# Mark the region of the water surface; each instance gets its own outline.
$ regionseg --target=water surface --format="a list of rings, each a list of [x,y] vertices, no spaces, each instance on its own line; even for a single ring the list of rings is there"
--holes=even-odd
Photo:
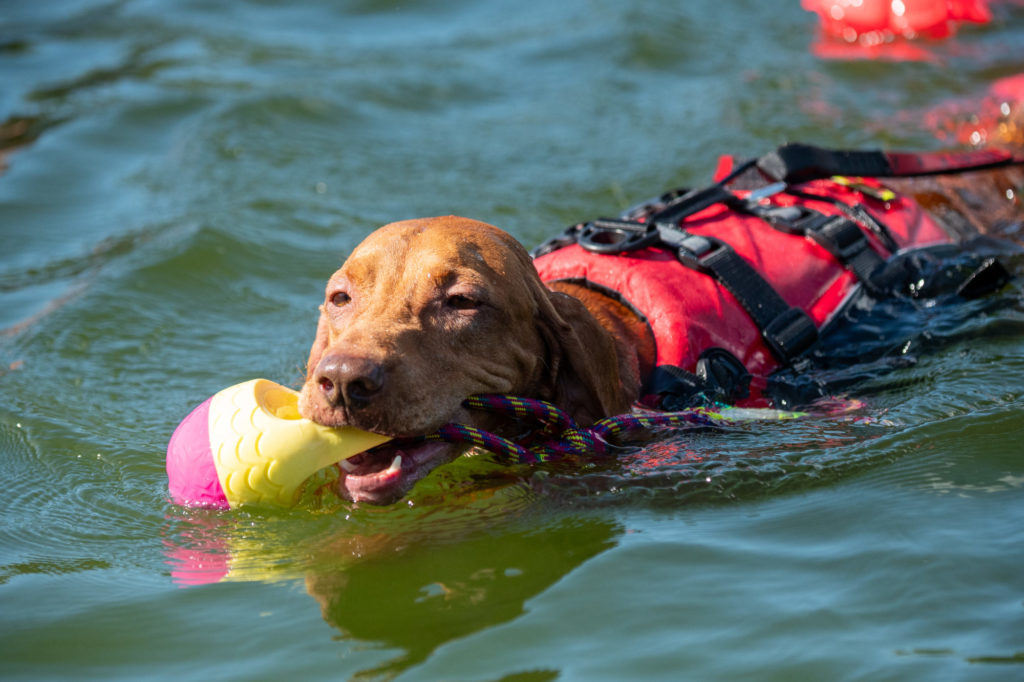
[[[221,388],[259,375],[293,386],[301,375],[326,277],[369,230],[383,222],[424,215],[460,213],[505,227],[530,247],[578,219],[611,214],[670,187],[707,182],[719,153],[755,154],[795,139],[836,146],[940,147],[922,115],[949,97],[974,97],[988,82],[1024,68],[1024,9],[1000,2],[992,25],[963,28],[952,41],[927,45],[931,59],[911,62],[823,61],[813,55],[814,19],[793,2],[507,1],[190,2],[71,0],[4,4],[0,15],[0,120],[21,131],[0,180],[0,472],[7,491],[0,512],[0,672],[5,679],[752,679],[1012,679],[1024,663],[1024,314],[1019,283],[985,305],[921,313],[888,357],[905,358],[894,371],[857,367],[866,420],[814,419],[672,435],[609,466],[506,469],[483,457],[440,470],[403,504],[381,509],[188,512],[168,504],[162,454],[171,430],[190,408]]]

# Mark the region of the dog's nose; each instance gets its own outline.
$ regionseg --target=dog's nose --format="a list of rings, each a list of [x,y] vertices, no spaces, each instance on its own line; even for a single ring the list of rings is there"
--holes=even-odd
[[[323,358],[318,366],[316,375],[319,388],[326,401],[333,406],[344,405],[351,409],[358,409],[366,406],[381,392],[384,382],[384,371],[380,364],[366,358],[336,355],[330,355]]]

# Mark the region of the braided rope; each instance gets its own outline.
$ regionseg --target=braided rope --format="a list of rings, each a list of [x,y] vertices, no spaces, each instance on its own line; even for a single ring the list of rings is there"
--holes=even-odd
[[[626,432],[656,427],[693,425],[700,426],[708,426],[717,425],[729,421],[727,417],[720,412],[716,412],[702,407],[697,407],[682,411],[631,415],[622,415],[604,419],[599,421],[591,428],[606,438],[616,437]]]
[[[468,397],[463,404],[467,407],[509,414],[518,418],[533,417],[544,424],[561,432],[576,427],[572,419],[564,412],[549,402],[499,394],[481,394]]]
[[[436,432],[424,437],[425,440],[458,443],[467,443],[496,453],[516,457],[520,463],[530,463],[541,461],[539,456],[530,450],[510,440],[468,425],[451,423],[442,427]]]
[[[462,424],[448,424],[425,439],[469,444],[528,463],[550,460],[553,456],[607,454],[609,441],[631,431],[660,427],[705,426],[722,424],[744,419],[782,419],[798,417],[803,415],[773,410],[736,410],[737,414],[732,418],[723,412],[732,408],[716,411],[701,407],[681,411],[620,415],[603,419],[588,428],[579,426],[564,412],[549,402],[499,394],[472,395],[463,403],[466,407],[510,415],[516,418],[533,418],[543,425],[536,439],[541,441],[529,448],[507,439],[475,427]]]

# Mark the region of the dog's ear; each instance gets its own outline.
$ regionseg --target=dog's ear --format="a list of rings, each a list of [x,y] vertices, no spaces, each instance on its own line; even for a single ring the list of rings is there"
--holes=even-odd
[[[538,303],[537,324],[546,348],[547,380],[546,390],[555,404],[565,411],[581,425],[589,425],[601,418],[627,412],[630,407],[620,380],[618,358],[614,340],[579,300],[567,294],[550,290],[542,286],[543,292]]]
[[[327,346],[328,342],[328,331],[327,318],[321,305],[319,318],[315,337],[310,352],[307,363],[306,372],[306,381],[310,379],[313,372],[320,362],[321,357]]]

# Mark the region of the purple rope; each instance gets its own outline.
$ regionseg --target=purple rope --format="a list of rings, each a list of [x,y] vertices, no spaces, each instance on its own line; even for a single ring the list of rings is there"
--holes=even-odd
[[[518,418],[533,418],[543,425],[538,437],[539,441],[528,448],[507,439],[471,426],[460,424],[448,424],[426,439],[466,443],[515,458],[524,463],[550,460],[553,456],[604,454],[608,451],[608,441],[631,431],[662,426],[713,425],[718,414],[703,408],[695,408],[683,411],[637,415],[629,414],[602,419],[589,428],[580,427],[565,412],[545,401],[498,394],[473,395],[463,403],[466,407],[504,414]]]

